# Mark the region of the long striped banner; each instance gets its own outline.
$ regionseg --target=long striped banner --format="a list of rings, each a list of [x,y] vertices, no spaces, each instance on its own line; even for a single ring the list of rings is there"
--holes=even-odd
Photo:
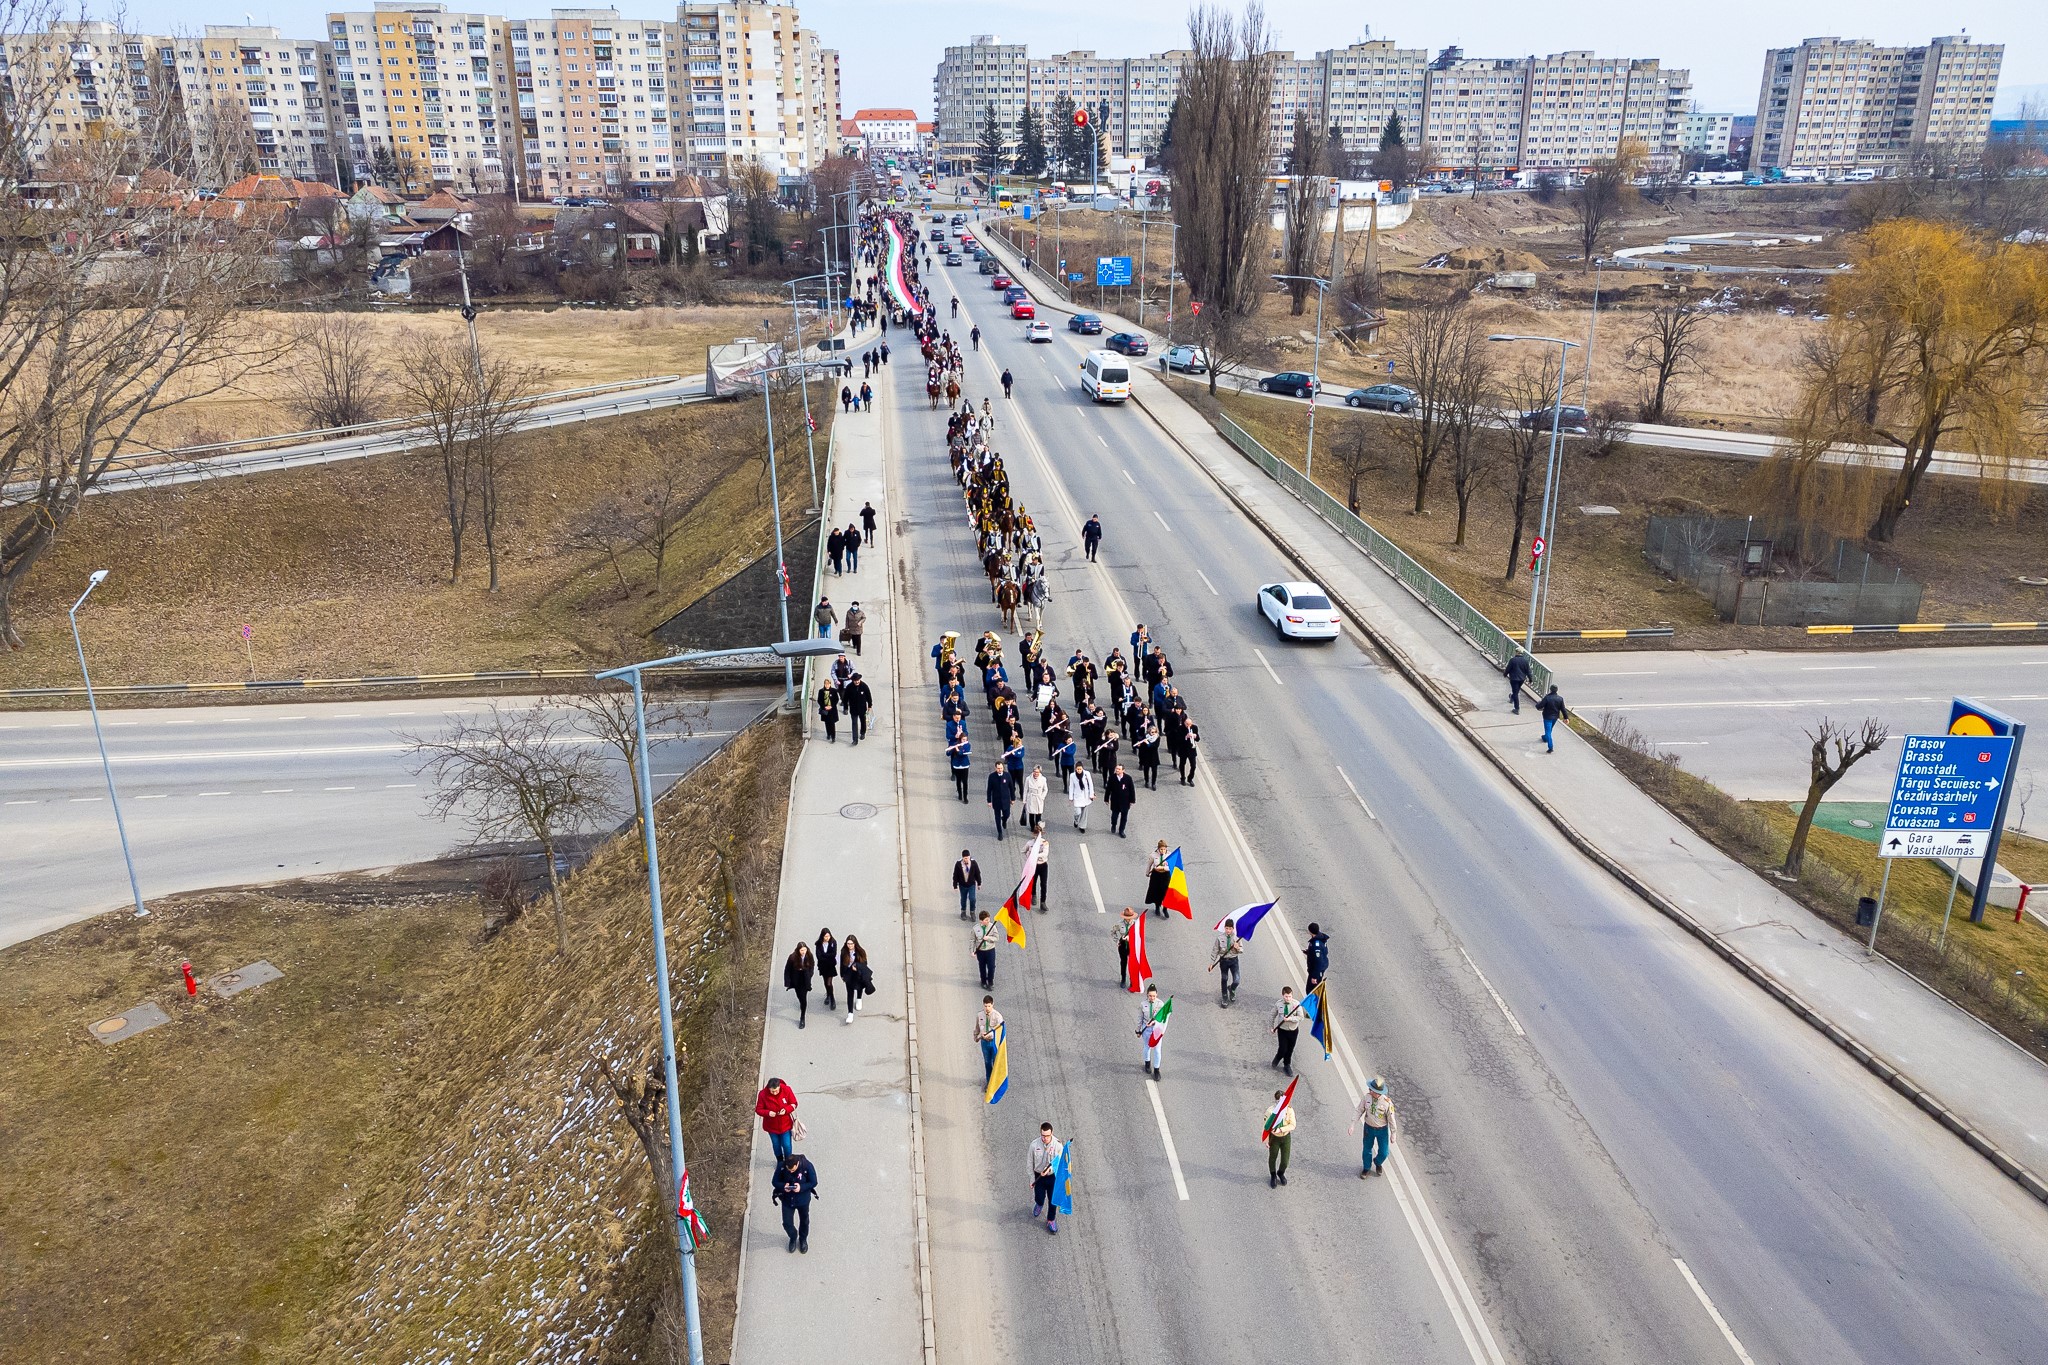
[[[1809,635],[1834,635],[1860,633],[1920,633],[1986,631],[2027,631],[2048,630],[2048,622],[2028,621],[2007,622],[1919,623],[1860,625],[1811,625],[1806,628]]]
[[[885,230],[889,239],[886,267],[883,273],[885,286],[898,305],[915,316],[921,316],[923,309],[909,289],[904,261],[905,245],[901,228],[894,218],[885,219]]]

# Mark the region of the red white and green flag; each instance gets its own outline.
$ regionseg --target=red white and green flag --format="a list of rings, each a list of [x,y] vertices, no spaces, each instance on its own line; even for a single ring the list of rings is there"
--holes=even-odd
[[[1160,1045],[1167,1028],[1173,1007],[1173,998],[1169,997],[1152,1017],[1146,1029],[1145,1040],[1146,1047],[1156,1047]]]
[[[694,1251],[708,1241],[709,1235],[707,1227],[696,1210],[690,1188],[688,1171],[686,1166],[681,1173],[677,1218],[684,1224],[690,1239],[690,1249]]]
[[[1283,1094],[1270,1109],[1263,1126],[1260,1139],[1262,1144],[1268,1143],[1280,1116],[1289,1105],[1296,1086],[1300,1078],[1296,1076],[1289,1084]]]

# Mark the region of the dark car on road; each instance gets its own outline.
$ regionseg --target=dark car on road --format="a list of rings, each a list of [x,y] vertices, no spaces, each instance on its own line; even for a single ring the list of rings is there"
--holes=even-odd
[[[1019,300],[1028,297],[1028,292],[1023,286],[1013,284],[1003,290],[1003,303],[1008,304],[1013,304]]]
[[[979,273],[992,276],[999,274],[1000,266],[991,258],[985,254],[980,257],[979,264]]]
[[[1118,333],[1110,336],[1105,343],[1107,349],[1129,356],[1142,356],[1147,354],[1149,349],[1147,340],[1141,335],[1133,333]]]
[[[960,213],[954,213],[950,220],[950,224],[956,227],[964,225],[967,220],[964,214]]]
[[[947,254],[945,263],[949,266],[958,266],[963,264],[964,260],[963,256],[957,251]]]
[[[1069,330],[1077,333],[1091,335],[1100,334],[1104,328],[1100,316],[1088,313],[1077,313],[1070,317],[1067,325]]]
[[[1582,406],[1566,405],[1558,410],[1558,430],[1583,435],[1587,430],[1587,412]],[[1518,420],[1523,429],[1549,431],[1552,425],[1552,408],[1525,411]]]
[[[1309,398],[1315,390],[1315,380],[1308,373],[1288,371],[1266,376],[1259,381],[1259,388],[1269,393],[1291,395],[1303,398]]]
[[[1350,407],[1387,411],[1404,415],[1416,405],[1417,395],[1411,390],[1395,384],[1380,384],[1353,390],[1346,395],[1344,401]]]

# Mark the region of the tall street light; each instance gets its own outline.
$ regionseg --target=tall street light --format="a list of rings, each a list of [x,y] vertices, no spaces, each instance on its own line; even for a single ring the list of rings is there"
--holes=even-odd
[[[1320,378],[1319,371],[1323,301],[1331,282],[1318,276],[1296,275],[1274,275],[1273,279],[1283,282],[1300,282],[1317,288],[1317,303],[1314,356],[1309,403],[1309,418],[1305,474],[1312,481],[1312,469],[1316,406],[1320,395]]]
[[[704,1358],[698,1298],[694,1238],[681,1211],[681,1195],[686,1166],[679,1097],[673,1013],[657,850],[642,674],[644,670],[717,658],[770,654],[783,657],[787,668],[793,658],[818,656],[839,651],[835,642],[806,639],[738,649],[693,652],[597,673],[598,680],[629,679],[633,691],[636,731],[635,761],[639,771],[640,818],[643,831],[655,961],[666,1100],[674,1188],[664,1193],[674,1200],[689,1364],[703,1365]]]
[[[804,354],[803,327],[798,299],[798,285],[815,280],[826,280],[829,303],[830,282],[839,272],[829,269],[824,272],[797,278],[787,282],[792,294],[792,310],[796,333],[798,359],[802,360]],[[814,430],[808,398],[808,376],[802,384],[806,426],[807,451],[809,460],[812,511],[821,511],[815,454]]]
[[[1560,347],[1557,388],[1552,410],[1551,437],[1542,508],[1539,517],[1540,548],[1537,553],[1537,567],[1531,581],[1530,613],[1524,648],[1533,655],[1539,616],[1539,602],[1547,606],[1550,571],[1554,555],[1553,543],[1558,477],[1559,440],[1568,352],[1580,343],[1553,337],[1518,334],[1493,334],[1488,337],[1489,342],[1535,342]]]
[[[107,788],[114,815],[137,917],[147,917],[149,913],[142,898],[103,734],[77,621],[77,613],[97,586],[106,579],[109,571],[102,569],[91,572],[87,589],[70,610],[69,615]]]

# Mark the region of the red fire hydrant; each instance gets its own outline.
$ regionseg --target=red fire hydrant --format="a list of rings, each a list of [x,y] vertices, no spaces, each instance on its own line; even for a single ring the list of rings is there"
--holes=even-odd
[[[187,960],[181,962],[180,968],[187,995],[196,997],[198,991],[198,984],[195,979],[191,963]]]

